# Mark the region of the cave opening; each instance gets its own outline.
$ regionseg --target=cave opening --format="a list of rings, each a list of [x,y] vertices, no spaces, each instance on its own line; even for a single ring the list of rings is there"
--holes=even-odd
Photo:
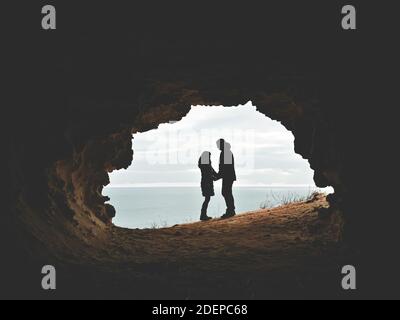
[[[247,104],[233,107],[217,106],[192,106],[189,112],[179,121],[172,121],[160,124],[156,129],[134,132],[132,142],[134,154],[130,168],[114,171],[110,175],[110,184],[103,190],[103,194],[111,199],[109,203],[116,209],[116,215],[112,222],[117,226],[133,229],[154,229],[171,227],[180,224],[195,222],[199,220],[203,198],[200,186],[201,174],[198,165],[199,156],[205,151],[211,151],[211,165],[218,172],[219,152],[215,142],[221,137],[231,144],[235,159],[237,180],[234,184],[233,191],[237,214],[275,207],[293,202],[305,201],[317,192],[326,194],[333,193],[333,188],[317,188],[313,179],[314,172],[308,161],[295,152],[294,143],[294,135],[279,122],[271,119],[262,113],[249,101]],[[215,195],[211,198],[207,214],[213,218],[219,218],[225,211],[225,202],[221,192],[221,180],[214,182]]]

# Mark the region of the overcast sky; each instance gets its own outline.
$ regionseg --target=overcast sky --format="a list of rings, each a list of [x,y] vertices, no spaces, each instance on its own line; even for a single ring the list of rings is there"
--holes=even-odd
[[[219,138],[223,138],[231,144],[234,156],[238,180],[235,186],[315,186],[313,179],[313,172],[310,168],[308,161],[294,152],[294,136],[278,122],[270,119],[257,111],[250,102],[244,106],[234,107],[209,107],[197,106],[193,107],[186,117],[180,121],[172,124],[161,124],[158,129],[134,135],[133,140],[134,158],[131,166],[126,170],[113,171],[110,175],[111,187],[154,186],[198,186],[200,181],[200,172],[197,166],[198,159],[203,151],[210,151],[212,155],[212,164],[217,171],[218,165],[219,151],[215,143]]]

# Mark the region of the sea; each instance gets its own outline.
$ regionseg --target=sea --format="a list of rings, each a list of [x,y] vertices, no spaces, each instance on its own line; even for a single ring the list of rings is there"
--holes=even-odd
[[[199,220],[201,206],[204,199],[202,195],[199,187],[107,187],[103,190],[103,194],[111,198],[109,202],[116,210],[116,216],[113,220],[113,223],[118,226],[133,229],[162,228],[174,226],[174,225],[194,222]],[[320,189],[313,187],[235,187],[233,193],[235,198],[236,212],[239,213],[257,210],[261,208],[272,208],[290,202],[306,198],[311,194],[316,191],[327,193],[333,192],[332,188]],[[217,186],[215,190],[215,196],[211,198],[208,211],[208,215],[215,218],[220,216],[225,213],[225,203],[220,190]]]

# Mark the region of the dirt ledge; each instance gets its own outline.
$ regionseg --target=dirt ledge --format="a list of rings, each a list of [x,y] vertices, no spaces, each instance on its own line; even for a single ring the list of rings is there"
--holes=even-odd
[[[233,218],[225,220],[216,219],[208,222],[200,222],[178,225],[170,228],[134,230],[112,227],[107,245],[97,252],[93,258],[92,265],[74,266],[85,277],[84,286],[80,292],[86,292],[87,296],[122,298],[160,298],[164,299],[177,298],[181,299],[238,298],[252,299],[265,298],[301,298],[340,295],[340,266],[345,258],[344,248],[338,243],[339,223],[334,216],[322,219],[317,212],[328,205],[324,196],[319,195],[313,201],[296,203],[276,208],[239,214]],[[92,285],[98,289],[94,292],[89,289]]]

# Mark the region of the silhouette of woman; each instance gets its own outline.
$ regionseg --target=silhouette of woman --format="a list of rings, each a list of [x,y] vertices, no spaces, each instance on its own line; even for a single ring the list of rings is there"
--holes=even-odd
[[[204,202],[202,206],[200,220],[205,221],[212,219],[211,217],[207,216],[207,211],[208,207],[211,197],[215,195],[214,190],[214,182],[217,178],[217,174],[213,168],[211,162],[211,153],[207,151],[204,151],[198,161],[198,165],[201,171],[201,185],[202,193],[205,198]]]

